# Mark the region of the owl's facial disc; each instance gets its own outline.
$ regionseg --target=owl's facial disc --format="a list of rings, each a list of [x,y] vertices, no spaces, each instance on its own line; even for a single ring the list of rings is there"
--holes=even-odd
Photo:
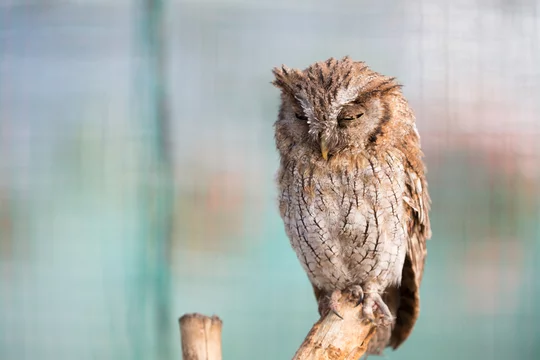
[[[358,140],[356,135],[365,125],[365,118],[366,108],[364,104],[360,104],[356,102],[352,102],[344,105],[340,105],[338,109],[337,115],[329,115],[330,112],[320,116],[320,120],[314,119],[314,121],[309,122],[310,126],[310,130],[315,136],[315,140],[320,148],[320,153],[323,159],[327,161],[329,157],[343,151],[346,147],[344,144],[350,143],[351,138]]]
[[[307,154],[315,160],[324,161],[332,161],[336,159],[343,159],[352,154],[358,154],[382,144],[381,137],[398,141],[398,136],[389,137],[388,132],[396,128],[387,124],[394,118],[392,108],[403,103],[399,84],[392,78],[381,75],[371,70],[362,62],[354,62],[346,58],[338,61],[332,59],[314,64],[304,70],[290,69],[285,66],[273,69],[275,77],[273,84],[282,90],[282,104],[279,117],[276,123],[276,137],[282,154],[301,156]]]

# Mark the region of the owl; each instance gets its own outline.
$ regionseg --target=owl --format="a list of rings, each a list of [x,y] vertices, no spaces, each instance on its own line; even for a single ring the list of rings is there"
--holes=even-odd
[[[338,300],[343,292],[348,292],[362,304],[362,317],[376,323],[377,329],[368,349],[368,354],[380,354],[388,346],[396,348],[408,338],[419,315],[419,289],[426,257],[426,241],[431,235],[428,213],[430,205],[420,140],[413,113],[394,78],[385,76],[373,71],[363,62],[357,62],[346,57],[340,60],[331,59],[313,64],[304,70],[290,69],[285,66],[273,69],[275,86],[281,90],[281,103],[278,118],[274,125],[276,146],[280,156],[280,165],[277,175],[279,208],[287,236],[313,287],[321,316],[331,311],[339,316]]]

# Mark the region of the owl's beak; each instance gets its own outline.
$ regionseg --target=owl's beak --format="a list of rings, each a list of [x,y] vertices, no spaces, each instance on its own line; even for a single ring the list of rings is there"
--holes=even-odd
[[[320,141],[321,153],[324,160],[328,160],[328,148],[327,141],[325,137],[321,136]]]

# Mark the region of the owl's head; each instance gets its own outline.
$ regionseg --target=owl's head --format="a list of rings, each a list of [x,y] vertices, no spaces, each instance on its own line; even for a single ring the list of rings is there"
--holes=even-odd
[[[285,66],[272,69],[275,76],[273,84],[282,91],[282,101],[278,119],[275,125],[277,146],[282,154],[299,151],[305,155],[314,156],[326,161],[333,156],[350,152],[359,152],[382,142],[388,142],[387,138],[396,138],[404,127],[413,128],[414,118],[401,92],[400,85],[395,82],[394,78],[386,77],[371,70],[362,62],[356,62],[347,57],[340,60],[331,59],[313,64],[304,70],[290,69]]]

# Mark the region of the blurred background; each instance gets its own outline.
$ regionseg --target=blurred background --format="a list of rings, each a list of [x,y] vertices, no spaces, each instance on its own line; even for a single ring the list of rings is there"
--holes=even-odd
[[[278,111],[279,91],[271,86],[271,67],[283,64],[301,69],[316,61],[347,55],[367,62],[374,70],[398,77],[416,113],[429,171],[433,232],[422,290],[422,314],[412,336],[397,352],[386,351],[385,359],[538,359],[540,355],[540,261],[540,11],[540,1],[528,0],[431,1],[427,0],[332,1],[239,0],[0,0],[0,358],[4,360],[47,359],[177,359],[181,357],[177,318],[188,311],[219,315],[224,320],[224,359],[290,359],[318,316],[311,286],[287,240],[277,209],[274,175],[278,165],[272,126]]]

